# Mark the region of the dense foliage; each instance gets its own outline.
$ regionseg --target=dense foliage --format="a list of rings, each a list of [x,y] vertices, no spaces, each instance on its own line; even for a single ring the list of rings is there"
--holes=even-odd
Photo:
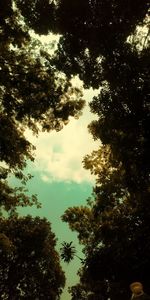
[[[2,1],[1,6],[2,6],[0,22],[1,32],[0,61],[0,112],[1,116],[0,121],[0,136],[1,140],[0,155],[0,159],[5,162],[12,169],[17,168],[22,169],[26,164],[26,159],[33,159],[32,150],[32,146],[24,136],[24,132],[27,128],[31,129],[34,133],[38,133],[39,130],[48,131],[52,129],[60,130],[64,124],[68,121],[69,116],[77,116],[84,103],[81,99],[81,91],[72,87],[71,81],[66,76],[63,71],[59,72],[55,66],[51,62],[52,57],[36,38],[31,38],[31,33],[32,27],[28,27],[16,6],[16,2],[11,1]],[[51,48],[53,43],[49,44]]]
[[[0,239],[0,244],[1,248],[0,255],[0,289],[1,299],[10,299],[14,300],[23,299],[48,299],[53,300],[58,299],[65,284],[65,277],[60,265],[58,253],[54,249],[56,244],[56,240],[54,235],[51,231],[50,223],[45,219],[41,219],[38,217],[34,218],[27,216],[28,217],[19,218],[0,219],[0,226],[1,230]]]
[[[150,207],[149,201],[150,187],[150,167],[149,163],[150,137],[149,124],[150,120],[149,93],[149,47],[148,40],[149,36],[148,23],[148,2],[134,1],[82,1],[82,3],[75,1],[69,6],[68,1],[60,1],[61,11],[68,16],[61,27],[63,35],[58,50],[58,68],[60,60],[66,61],[66,74],[78,74],[84,82],[85,87],[100,88],[99,96],[94,97],[90,105],[91,111],[98,115],[98,120],[91,123],[89,129],[95,139],[101,139],[102,147],[84,159],[84,166],[97,176],[96,184],[94,188],[92,199],[86,207],[77,207],[69,208],[63,216],[63,220],[69,223],[70,228],[78,232],[79,241],[84,245],[85,262],[80,271],[80,285],[71,289],[72,299],[77,299],[79,294],[81,299],[100,299],[105,299],[109,296],[113,299],[127,299],[129,295],[129,283],[134,280],[141,280],[147,289],[149,288],[150,250],[150,241],[148,233],[150,229],[149,215]],[[70,9],[72,15],[69,17]],[[106,279],[108,284],[105,286]]]

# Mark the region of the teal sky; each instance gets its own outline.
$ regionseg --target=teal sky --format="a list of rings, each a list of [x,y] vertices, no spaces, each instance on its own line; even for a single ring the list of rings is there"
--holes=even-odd
[[[27,186],[30,194],[37,194],[39,200],[42,204],[42,209],[37,209],[32,207],[20,209],[20,214],[23,215],[30,214],[34,216],[46,217],[51,223],[53,232],[55,233],[58,240],[57,245],[58,252],[63,241],[70,242],[72,241],[77,250],[77,254],[82,257],[83,257],[81,245],[79,245],[76,233],[71,231],[66,223],[61,221],[61,217],[68,207],[84,205],[88,197],[91,196],[94,180],[89,171],[83,169],[82,162],[84,156],[93,150],[98,148],[99,144],[100,143],[94,142],[90,134],[88,133],[87,126],[95,117],[89,111],[88,104],[84,110],[82,116],[77,120],[71,118],[69,124],[65,126],[63,130],[59,132],[41,133],[38,138],[32,135],[30,131],[25,132],[27,137],[36,147],[35,156],[35,160],[33,163],[29,163],[26,171],[30,173],[35,177],[28,182]],[[62,266],[66,276],[66,286],[60,300],[70,300],[70,296],[68,292],[68,287],[76,284],[78,280],[77,272],[80,266],[80,260],[76,257],[69,265],[62,262]],[[84,92],[84,98],[88,103],[94,92],[90,90]]]
[[[51,223],[52,227],[52,231],[55,233],[58,240],[57,245],[57,250],[59,251],[62,242],[64,241],[68,242],[73,241],[74,246],[76,247],[77,253],[79,256],[83,257],[81,247],[78,243],[77,235],[69,229],[67,224],[61,221],[61,217],[64,212],[68,207],[73,206],[83,205],[87,202],[85,201],[90,195],[92,190],[92,186],[90,183],[86,183],[78,184],[74,182],[67,184],[64,182],[58,182],[48,183],[41,180],[38,172],[33,173],[34,177],[28,185],[31,194],[37,192],[39,201],[43,204],[41,209],[30,208],[20,209],[21,215],[32,214],[30,215],[35,216],[46,217]],[[75,258],[70,264],[62,263],[62,267],[65,272],[66,278],[66,286],[60,300],[69,300],[70,296],[67,291],[68,287],[74,285],[78,281],[78,277],[76,273],[80,266],[80,262],[78,258]]]

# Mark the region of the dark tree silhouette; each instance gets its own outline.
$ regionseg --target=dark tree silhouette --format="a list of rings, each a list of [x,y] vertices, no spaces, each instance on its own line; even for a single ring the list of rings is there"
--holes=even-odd
[[[60,265],[59,256],[55,249],[56,243],[55,235],[51,231],[50,223],[45,219],[40,219],[39,217],[33,218],[29,216],[25,217],[19,218],[0,219],[0,226],[1,230],[0,239],[0,283],[1,281],[0,289],[1,297],[8,299],[49,299],[54,300],[59,299],[62,289],[65,283],[65,277]]]

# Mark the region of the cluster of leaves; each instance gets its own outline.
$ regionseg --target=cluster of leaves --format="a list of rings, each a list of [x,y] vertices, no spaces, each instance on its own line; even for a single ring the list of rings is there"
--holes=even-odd
[[[146,33],[141,31],[140,38],[138,38],[139,27],[144,27],[148,19],[148,1],[102,1],[74,1],[60,0],[56,10],[55,17],[58,22],[58,28],[63,35],[58,46],[57,56],[55,60],[57,67],[61,70],[60,62],[64,61],[63,70],[69,76],[77,74],[83,81],[85,87],[101,88],[98,96],[94,97],[90,105],[91,111],[98,115],[98,120],[91,123],[89,129],[95,139],[100,139],[103,147],[84,158],[84,167],[96,175],[96,185],[93,191],[93,200],[88,206],[69,208],[61,218],[70,225],[71,230],[77,231],[80,242],[84,245],[85,261],[80,271],[80,286],[74,287],[71,291],[72,299],[84,298],[84,293],[88,291],[95,294],[86,295],[87,299],[96,299],[100,297],[107,300],[109,294],[112,299],[126,299],[129,295],[129,283],[133,280],[141,280],[147,289],[149,286],[148,271],[150,267],[150,241],[148,233],[150,229],[149,219],[150,169],[149,161],[150,141],[149,123],[150,119],[150,109],[148,97],[149,93],[149,64],[148,23],[146,27]],[[108,287],[103,289],[105,280],[108,280]]]
[[[51,231],[50,223],[45,219],[41,219],[38,217],[34,218],[27,216],[28,217],[17,218],[13,217],[8,219],[1,218],[0,223],[1,232],[0,235],[0,283],[1,281],[0,292],[2,299],[45,299],[49,299],[53,300],[58,299],[65,284],[65,277],[61,268],[58,254],[54,249],[56,244],[56,240],[54,235]]]
[[[68,263],[73,259],[76,252],[75,248],[72,244],[72,242],[68,243],[67,242],[63,242],[62,245],[61,250],[60,248],[61,253],[61,257],[64,261]]]
[[[4,211],[9,213],[9,215],[17,214],[16,213],[16,208],[22,206],[22,207],[27,206],[36,205],[39,209],[41,206],[37,199],[37,196],[35,195],[28,196],[27,194],[28,190],[23,186],[17,187],[11,187],[5,179],[5,181],[1,180],[0,183],[0,187],[1,191],[0,196],[0,215],[2,215]]]

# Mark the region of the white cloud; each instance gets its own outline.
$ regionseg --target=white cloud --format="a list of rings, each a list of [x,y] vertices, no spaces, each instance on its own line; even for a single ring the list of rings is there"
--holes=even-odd
[[[88,106],[86,106],[81,117],[77,120],[73,118],[71,118],[69,123],[62,131],[58,132],[53,131],[49,133],[41,133],[37,138],[33,136],[28,132],[28,137],[32,143],[36,146],[36,154],[35,167],[41,174],[41,179],[46,182],[59,181],[64,181],[69,182],[73,181],[77,183],[95,181],[89,171],[85,170],[82,165],[83,157],[99,146],[99,142],[94,142],[91,135],[88,133],[87,126],[91,120],[95,118],[90,112]],[[93,93],[92,90],[86,92],[84,97],[88,102],[91,97]]]

